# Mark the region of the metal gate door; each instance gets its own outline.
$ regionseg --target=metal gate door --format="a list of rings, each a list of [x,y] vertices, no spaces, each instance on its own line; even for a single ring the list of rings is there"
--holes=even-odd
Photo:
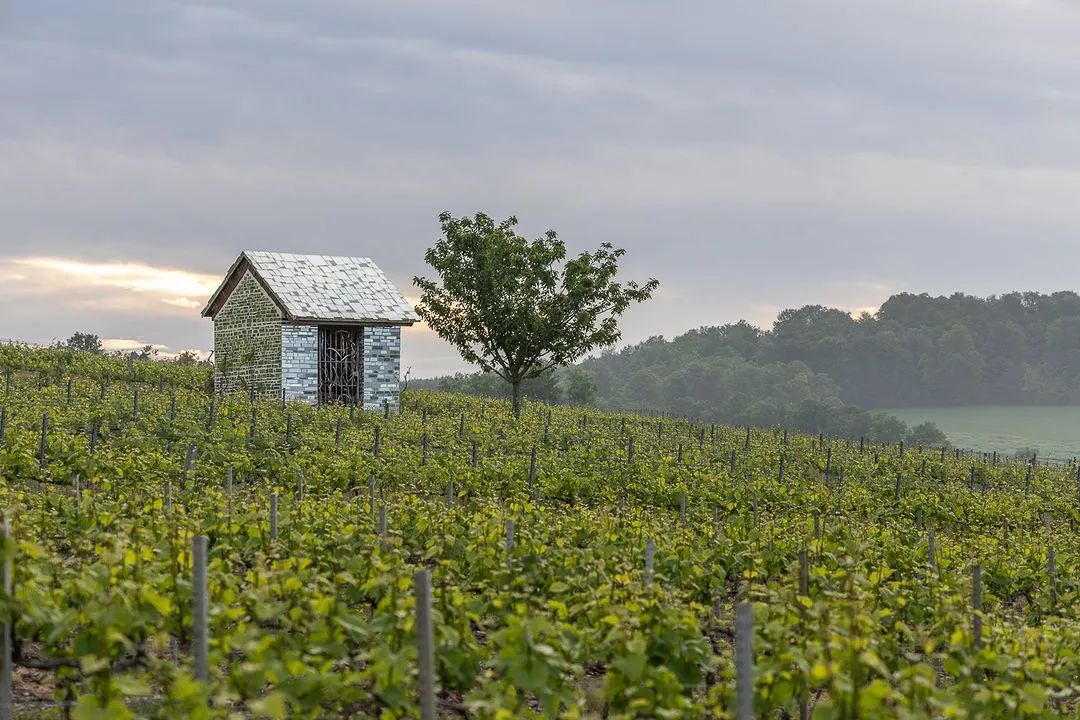
[[[319,404],[332,403],[358,404],[361,402],[363,370],[363,351],[362,328],[358,326],[320,326],[318,337]]]

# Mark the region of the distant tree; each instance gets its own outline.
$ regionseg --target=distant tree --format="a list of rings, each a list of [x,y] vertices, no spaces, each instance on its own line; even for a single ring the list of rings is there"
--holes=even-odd
[[[925,422],[911,428],[908,434],[907,440],[909,444],[917,446],[939,446],[948,444],[948,439],[944,432],[932,422]]]
[[[200,360],[198,355],[196,352],[189,350],[184,350],[176,358],[176,363],[183,365],[190,365],[197,364]]]
[[[70,349],[95,354],[103,354],[104,350],[99,336],[91,333],[76,332],[66,340],[65,346]]]
[[[567,380],[566,398],[571,404],[585,406],[594,404],[597,396],[597,386],[596,382],[591,374],[576,367],[570,373]]]
[[[510,383],[514,417],[520,417],[522,382],[574,361],[594,348],[610,346],[620,339],[617,320],[630,305],[648,299],[659,284],[654,278],[642,284],[615,282],[619,259],[625,251],[605,242],[599,249],[568,260],[565,246],[552,230],[532,242],[515,233],[516,217],[497,224],[486,214],[457,218],[444,211],[439,218],[443,237],[424,254],[427,262],[439,275],[438,281],[416,276],[413,281],[422,293],[416,310],[436,333],[456,347],[464,359]]]
[[[148,344],[143,346],[140,350],[130,352],[131,356],[136,360],[148,360],[158,356],[158,350],[152,345]]]

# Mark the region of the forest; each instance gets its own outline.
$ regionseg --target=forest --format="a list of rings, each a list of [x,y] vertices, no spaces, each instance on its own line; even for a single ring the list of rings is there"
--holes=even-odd
[[[781,311],[771,329],[760,329],[746,322],[698,328],[669,340],[659,336],[585,360],[559,382],[537,382],[525,391],[544,399],[579,402],[582,397],[606,409],[652,411],[708,420],[759,425],[781,424],[800,430],[894,441],[903,438],[928,444],[941,441],[941,433],[929,425],[910,430],[895,418],[872,409],[929,405],[1071,404],[1080,401],[1080,296],[1073,292],[1017,292],[983,298],[959,293],[948,296],[902,293],[890,297],[876,313],[855,316],[841,309],[812,305]],[[455,390],[499,394],[498,378],[460,376],[423,383]],[[569,381],[577,372],[587,373],[596,390],[568,398]]]

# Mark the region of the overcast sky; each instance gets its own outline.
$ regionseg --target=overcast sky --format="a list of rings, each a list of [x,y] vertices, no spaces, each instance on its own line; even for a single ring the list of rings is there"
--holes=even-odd
[[[529,237],[553,227],[574,251],[609,241],[626,248],[625,278],[660,278],[659,295],[624,318],[626,341],[745,318],[766,326],[781,308],[819,302],[849,309],[874,308],[894,291],[992,293],[1076,288],[1080,245],[1080,17],[1077,4],[1044,0],[838,0],[818,2],[605,0],[366,2],[339,0],[237,0],[201,3],[163,0],[0,0],[0,337],[45,342],[85,329],[110,340],[109,346],[152,342],[167,351],[212,347],[210,322],[199,317],[200,306],[242,248],[370,256],[412,297],[411,276],[424,273],[423,251],[437,239],[437,212],[515,214]],[[422,375],[462,368],[460,359],[421,327],[406,334],[402,363]]]

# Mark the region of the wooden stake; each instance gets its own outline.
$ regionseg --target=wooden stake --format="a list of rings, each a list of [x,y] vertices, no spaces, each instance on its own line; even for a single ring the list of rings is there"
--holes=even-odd
[[[192,539],[192,555],[193,559],[192,590],[193,644],[192,649],[195,680],[204,681],[209,680],[208,609],[207,566],[207,552],[208,538],[202,534]]]
[[[747,602],[741,602],[736,607],[735,648],[736,680],[736,720],[754,720],[753,653],[753,606]]]
[[[421,720],[437,720],[434,638],[430,571],[424,569],[416,572],[413,577],[416,612],[416,638],[418,654],[419,686],[419,701]]]

